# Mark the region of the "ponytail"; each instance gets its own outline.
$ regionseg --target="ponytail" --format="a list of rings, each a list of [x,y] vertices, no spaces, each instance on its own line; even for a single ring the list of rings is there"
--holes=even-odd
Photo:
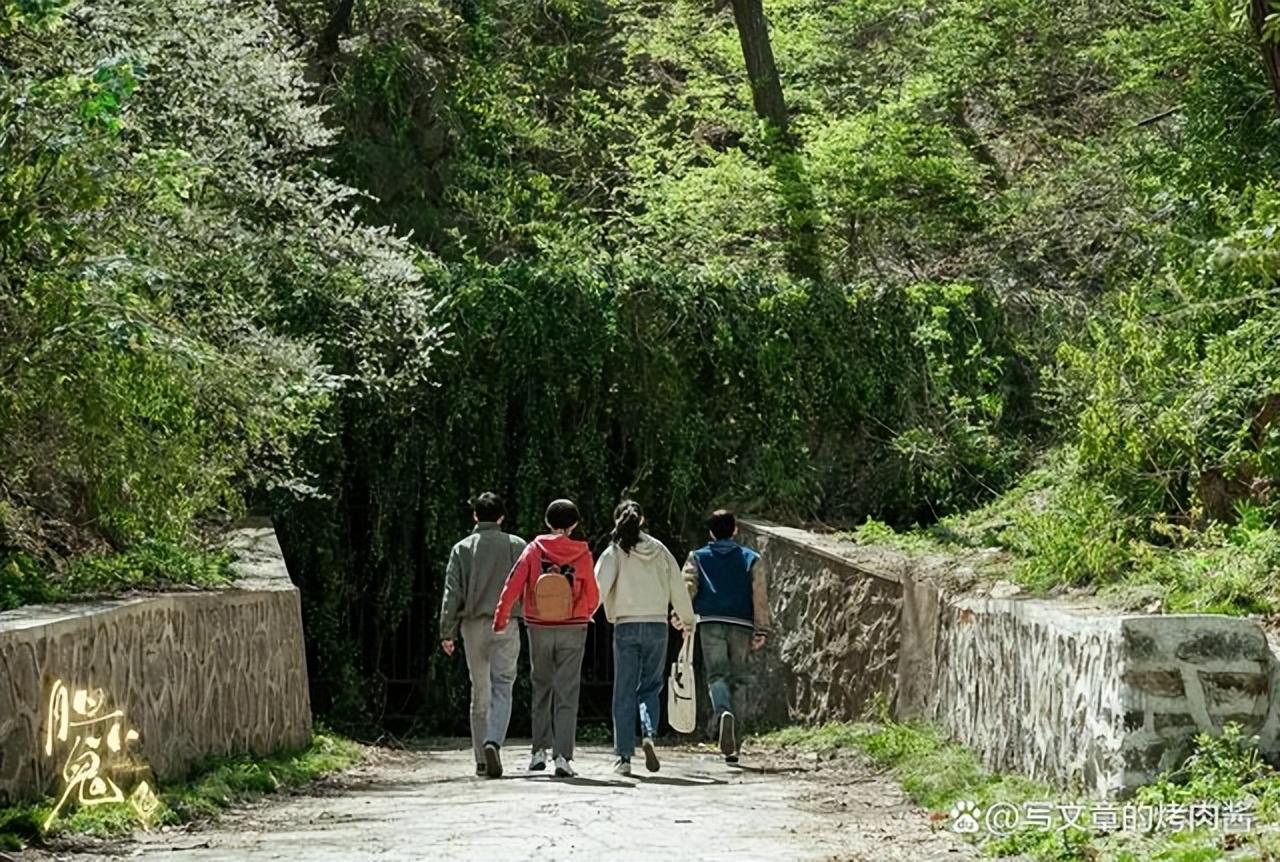
[[[616,508],[614,513],[615,525],[611,535],[611,541],[621,547],[624,552],[629,553],[640,542],[640,532],[643,515],[640,505],[632,500],[623,500]]]

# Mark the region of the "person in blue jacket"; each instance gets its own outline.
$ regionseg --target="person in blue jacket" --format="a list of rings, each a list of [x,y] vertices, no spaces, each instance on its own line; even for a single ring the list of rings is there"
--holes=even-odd
[[[731,511],[719,509],[708,518],[707,525],[712,541],[690,554],[682,570],[693,603],[720,750],[728,763],[738,763],[741,745],[739,729],[745,719],[746,693],[751,681],[749,654],[762,648],[768,640],[770,620],[765,563],[758,552],[735,541],[737,530],[736,518]]]

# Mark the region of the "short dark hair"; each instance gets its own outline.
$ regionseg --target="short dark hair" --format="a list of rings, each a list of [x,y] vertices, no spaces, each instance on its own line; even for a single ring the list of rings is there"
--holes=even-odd
[[[496,521],[505,515],[503,500],[496,492],[485,492],[476,496],[472,502],[472,509],[476,518],[481,521]]]
[[[567,529],[572,527],[580,521],[579,511],[575,503],[568,499],[556,499],[547,507],[545,518],[547,525],[553,529]]]
[[[715,538],[720,540],[732,538],[736,530],[736,518],[732,511],[725,509],[718,509],[712,513],[706,522],[707,528]]]

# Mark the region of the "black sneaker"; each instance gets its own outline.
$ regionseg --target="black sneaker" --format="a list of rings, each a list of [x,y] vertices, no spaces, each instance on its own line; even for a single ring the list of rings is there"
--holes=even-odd
[[[483,748],[484,752],[486,773],[489,778],[500,778],[503,773],[503,768],[501,760],[499,747],[496,742],[490,741],[485,743]]]
[[[658,772],[660,768],[660,762],[655,749],[655,744],[652,737],[645,737],[642,742],[642,746],[645,756],[645,763],[646,767],[649,772]]]
[[[739,754],[733,754],[731,755],[726,755],[724,759],[726,764],[735,765],[739,763]]]
[[[735,718],[733,713],[726,711],[720,715],[718,738],[720,750],[727,760],[732,756],[736,759],[738,749],[735,730]]]
[[[487,768],[485,763],[477,763],[476,768],[476,776],[483,777],[487,776]]]
[[[619,757],[614,763],[613,770],[616,774],[629,777],[632,773],[631,768],[630,758]]]

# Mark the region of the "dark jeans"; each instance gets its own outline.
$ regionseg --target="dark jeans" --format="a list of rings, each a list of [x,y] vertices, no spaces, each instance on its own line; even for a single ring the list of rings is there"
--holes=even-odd
[[[619,623],[614,629],[614,677],[612,708],[616,754],[629,759],[635,752],[636,718],[638,711],[644,737],[656,736],[660,715],[660,697],[663,685],[668,638],[666,622]]]
[[[531,712],[534,750],[551,748],[553,755],[572,760],[574,755],[583,656],[585,651],[586,625],[543,626],[529,625],[532,695]]]
[[[697,627],[712,708],[712,718],[714,722],[726,711],[732,712],[739,723],[745,721],[746,692],[751,680],[749,661],[752,629],[745,626],[716,622],[705,622]]]

